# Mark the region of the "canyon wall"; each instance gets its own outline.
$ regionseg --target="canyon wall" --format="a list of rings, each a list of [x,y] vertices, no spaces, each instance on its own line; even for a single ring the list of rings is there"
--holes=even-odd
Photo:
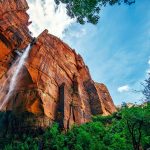
[[[28,6],[25,0],[5,0],[0,2],[0,72],[0,104],[2,104],[7,93],[12,76],[16,69],[17,61],[22,53],[24,48],[30,43],[32,42],[29,56],[20,72],[17,80],[17,84],[8,101],[1,110],[1,112],[13,111],[17,115],[26,112],[34,115],[34,126],[47,127],[54,121],[58,122],[61,127],[67,129],[71,127],[74,123],[81,124],[90,121],[93,115],[109,115],[116,111],[116,109],[108,90],[104,84],[94,82],[91,77],[88,68],[85,64],[81,56],[79,55],[66,44],[58,38],[48,33],[48,30],[43,31],[34,41],[28,28],[29,23],[29,17],[26,12]]]

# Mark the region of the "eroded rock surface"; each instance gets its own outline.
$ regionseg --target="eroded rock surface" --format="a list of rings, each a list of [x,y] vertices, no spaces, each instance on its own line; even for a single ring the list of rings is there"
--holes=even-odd
[[[45,29],[37,38],[35,44],[32,45],[29,56],[18,77],[17,85],[9,98],[8,102],[4,106],[1,111],[12,111],[16,114],[21,113],[28,112],[36,116],[36,123],[33,125],[45,127],[50,125],[52,121],[58,121],[61,127],[66,129],[72,126],[74,123],[81,124],[91,120],[91,115],[107,115],[116,111],[114,104],[108,90],[104,84],[94,82],[91,77],[88,68],[85,64],[81,56],[79,55],[66,44],[56,37],[50,34]],[[1,94],[0,99],[0,103],[2,103],[8,91],[10,81],[16,67],[17,63],[15,63],[19,56],[18,52],[24,48],[33,40],[28,29],[29,21],[28,23],[29,17],[26,13],[28,6],[25,0],[5,0],[0,2],[0,10],[0,88]],[[7,7],[2,7],[7,5]]]
[[[21,50],[27,46],[30,41],[31,43],[32,38],[29,31],[28,26],[30,24],[28,20],[29,20],[29,17],[26,11],[28,8],[28,6],[26,0],[1,0],[0,3],[0,78],[2,77],[4,73],[6,73],[12,63],[15,56],[15,53],[11,53],[16,51],[14,50]]]

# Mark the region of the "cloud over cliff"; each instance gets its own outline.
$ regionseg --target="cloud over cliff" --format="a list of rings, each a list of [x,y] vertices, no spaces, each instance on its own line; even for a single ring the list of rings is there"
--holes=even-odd
[[[32,32],[34,36],[38,36],[44,29],[48,29],[50,33],[59,37],[62,38],[63,36],[64,31],[74,22],[74,20],[67,16],[66,11],[65,5],[63,4],[59,5],[58,9],[54,1],[55,0],[49,0],[45,1],[41,0],[27,0],[28,2],[29,8],[28,13],[30,17],[30,20],[32,20],[32,24],[29,27]]]

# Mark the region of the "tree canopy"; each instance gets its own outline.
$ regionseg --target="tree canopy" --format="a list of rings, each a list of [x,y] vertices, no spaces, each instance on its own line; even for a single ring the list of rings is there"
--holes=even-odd
[[[150,146],[150,127],[149,129],[150,123],[150,104],[148,103],[144,106],[134,106],[130,108],[126,107],[123,108],[119,111],[109,116],[94,116],[93,121],[83,124],[79,126],[75,125],[70,129],[66,132],[60,130],[58,124],[54,123],[53,126],[48,128],[42,132],[39,129],[35,132],[25,132],[21,135],[19,131],[12,135],[10,134],[5,134],[3,138],[0,138],[0,147],[5,150],[28,150],[30,149],[35,150],[39,149],[40,150],[138,150],[142,149],[147,150]]]
[[[112,5],[124,3],[125,4],[130,5],[136,2],[134,1],[136,0],[55,0],[55,2],[58,6],[59,5],[61,1],[62,3],[66,4],[67,12],[68,15],[72,18],[76,18],[78,23],[83,24],[87,23],[86,22],[94,24],[97,24],[100,17],[99,15],[102,8],[103,7],[105,7],[107,5]]]
[[[150,102],[150,73],[147,79],[146,79],[144,83],[141,84],[144,86],[144,90],[142,92],[145,97],[145,102]]]

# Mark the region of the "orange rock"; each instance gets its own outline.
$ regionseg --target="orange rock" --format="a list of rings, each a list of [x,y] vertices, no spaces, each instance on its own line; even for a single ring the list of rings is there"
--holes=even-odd
[[[76,54],[76,52],[58,38],[50,34],[45,29],[36,40],[36,43],[32,47],[28,58],[18,77],[17,85],[9,98],[8,102],[3,109],[10,110],[18,113],[25,112],[29,112],[37,116],[38,121],[43,117],[43,122],[38,123],[38,126],[46,127],[53,121],[59,122],[60,126],[65,129],[69,128],[74,124],[81,124],[90,121],[92,115],[107,115],[117,111],[111,97],[105,85],[94,82],[91,77],[88,68],[85,64],[81,56]],[[15,49],[21,50],[21,49],[26,47],[33,39],[30,35],[27,27],[29,18],[25,11],[29,8],[25,0],[18,1],[6,0],[0,3],[0,9],[6,2],[8,7],[4,7],[0,14],[0,44],[1,48],[0,59],[0,88],[1,90],[0,103],[2,103],[8,90],[10,81],[16,66],[17,65],[12,65],[19,56],[15,53]]]
[[[27,46],[30,41],[31,43],[32,39],[32,38],[30,34],[29,35],[30,32],[28,28],[29,22],[28,23],[29,18],[28,13],[27,15],[26,11],[28,8],[28,6],[26,0],[2,0],[4,1],[0,1],[0,49],[0,77],[8,70],[10,66],[13,61],[15,55],[12,52],[17,49],[17,50],[21,50]]]

